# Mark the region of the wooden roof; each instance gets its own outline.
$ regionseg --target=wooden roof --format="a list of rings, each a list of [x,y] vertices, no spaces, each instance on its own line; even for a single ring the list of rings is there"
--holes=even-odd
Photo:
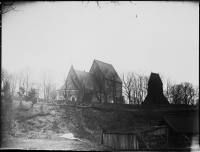
[[[160,74],[155,73],[151,73],[148,84],[150,83],[163,84],[159,75]]]
[[[196,117],[164,117],[163,121],[167,123],[175,132],[180,133],[198,133],[199,131],[199,119]]]

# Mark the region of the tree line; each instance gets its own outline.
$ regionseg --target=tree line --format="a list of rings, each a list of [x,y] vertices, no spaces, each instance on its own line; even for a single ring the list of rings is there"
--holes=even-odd
[[[164,94],[170,103],[175,104],[183,104],[192,105],[199,104],[199,86],[195,87],[195,86],[188,82],[183,82],[179,84],[172,83],[170,80],[167,80],[167,87],[164,91]]]
[[[177,84],[173,82],[169,79],[165,82],[163,77],[161,74],[160,76],[163,84],[166,84],[166,88],[163,88],[163,93],[168,100],[170,104],[181,104],[194,105],[199,103],[199,86],[195,86],[192,84],[188,82],[183,82],[179,84]],[[122,74],[121,78],[123,83],[123,94],[127,100],[128,102],[128,104],[141,104],[144,100],[147,95],[148,84],[149,76],[142,74],[133,72],[129,72],[126,74]]]
[[[24,100],[26,101],[31,99],[34,93],[37,98],[47,101],[51,100],[56,99],[57,93],[57,89],[52,77],[50,74],[43,74],[39,80],[38,81],[34,81],[33,78],[32,74],[33,74],[32,70],[30,68],[26,68],[22,70],[17,73],[11,73],[7,70],[3,68],[1,70],[1,92],[2,94],[5,86],[9,86],[9,92],[12,98],[15,99]]]
[[[123,74],[122,73],[121,78],[123,85],[123,93],[129,104],[141,104],[144,100],[147,94],[148,83],[149,77],[144,75],[144,74],[133,72],[128,72],[127,74]]]
[[[15,105],[13,101],[15,100],[20,101],[19,106],[19,107],[23,106],[22,101],[29,101],[32,103],[30,108],[33,109],[34,105],[38,102],[38,97],[42,95],[43,93],[44,100],[48,101],[55,98],[55,95],[56,89],[53,84],[53,82],[50,76],[46,77],[49,75],[45,75],[41,78],[40,82],[36,83],[32,78],[32,74],[30,69],[25,69],[17,73],[11,73],[6,70],[6,69],[2,68],[1,71],[1,121],[1,125],[4,133],[5,132],[6,132],[11,135],[14,136],[16,135],[16,131],[18,124],[16,119],[15,118],[16,114],[17,113],[13,112],[14,106]]]
[[[17,73],[9,73],[6,69],[2,68],[1,73],[1,86],[2,90],[5,85],[9,85],[10,91],[11,96],[15,98],[17,97],[21,100],[29,100],[28,96],[35,94],[38,98],[42,98],[45,101],[53,100],[57,98],[58,94],[57,90],[61,88],[56,88],[56,85],[51,74],[44,74],[37,83],[32,80],[31,70],[27,68]],[[148,86],[149,76],[142,74],[138,72],[129,72],[123,73],[120,77],[122,81],[122,93],[123,97],[127,104],[141,104],[144,100],[147,95],[148,91],[147,92]],[[163,84],[166,84],[163,92],[165,96],[171,104],[184,104],[193,105],[199,103],[199,86],[195,86],[189,82],[185,82],[177,84],[168,79],[165,82],[162,76],[160,74]],[[99,102],[107,102],[107,96],[103,95],[109,91],[114,103],[117,103],[118,99],[117,96],[118,88],[118,83],[116,83],[116,76],[110,76],[111,83],[107,83],[107,91],[102,85],[105,81],[99,74],[95,78],[93,88],[95,91],[96,96]],[[85,78],[81,79],[82,97],[87,95],[87,91],[91,86],[91,79]],[[70,94],[68,81],[64,77],[64,82],[65,86],[63,95],[65,99]]]

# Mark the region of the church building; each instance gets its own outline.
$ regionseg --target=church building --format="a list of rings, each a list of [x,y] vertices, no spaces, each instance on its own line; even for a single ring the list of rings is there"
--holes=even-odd
[[[76,102],[78,101],[91,102],[112,103],[120,103],[122,100],[122,82],[120,78],[112,65],[101,61],[95,60],[94,60],[89,72],[82,71],[76,70],[72,65],[69,72],[65,83],[61,88],[59,91],[59,99],[62,100],[68,100]]]

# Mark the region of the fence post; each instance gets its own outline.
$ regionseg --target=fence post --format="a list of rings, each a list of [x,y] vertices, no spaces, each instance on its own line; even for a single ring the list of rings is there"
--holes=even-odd
[[[103,146],[103,134],[105,131],[105,129],[102,129],[101,132],[101,143]]]
[[[168,127],[166,127],[167,140],[167,149],[169,147],[168,138],[169,137],[168,132]]]

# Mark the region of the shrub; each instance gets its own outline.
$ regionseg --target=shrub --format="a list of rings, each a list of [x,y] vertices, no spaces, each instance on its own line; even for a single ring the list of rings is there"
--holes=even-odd
[[[28,92],[28,96],[26,97],[26,101],[32,101],[32,107],[35,106],[33,105],[37,103],[37,93],[35,89],[31,88],[32,89]]]
[[[16,123],[13,116],[14,116],[13,113],[12,101],[13,101],[10,89],[10,83],[7,81],[6,81],[3,87],[2,92],[2,108],[1,106],[2,111],[2,115],[1,119],[2,125],[5,130],[4,131],[11,135],[15,136],[15,131]]]

